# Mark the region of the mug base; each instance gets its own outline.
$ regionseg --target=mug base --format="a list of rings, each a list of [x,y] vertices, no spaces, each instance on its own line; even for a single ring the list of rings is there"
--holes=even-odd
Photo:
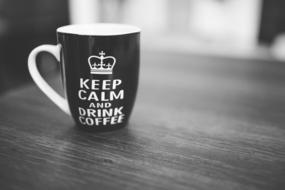
[[[95,127],[89,126],[83,126],[79,124],[76,124],[76,127],[81,130],[83,131],[92,132],[107,132],[114,131],[118,130],[127,126],[127,124],[118,125],[114,126],[106,126],[102,127],[98,126],[100,127],[96,126]]]

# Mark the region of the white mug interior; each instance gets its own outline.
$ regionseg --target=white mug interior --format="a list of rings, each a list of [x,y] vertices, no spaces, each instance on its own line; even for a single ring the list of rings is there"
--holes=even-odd
[[[138,27],[131,25],[124,24],[106,23],[97,23],[95,24],[79,24],[63,26],[58,28],[57,32],[61,33],[74,34],[78,35],[103,36],[122,35],[128,34],[137,33],[141,31]]]

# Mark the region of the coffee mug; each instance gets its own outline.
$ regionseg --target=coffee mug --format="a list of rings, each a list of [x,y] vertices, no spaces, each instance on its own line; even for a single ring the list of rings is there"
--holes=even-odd
[[[86,129],[98,129],[106,130],[124,127],[127,123],[131,113],[135,100],[138,84],[140,57],[140,29],[135,26],[120,24],[100,23],[94,24],[70,25],[61,27],[57,29],[57,45],[41,45],[32,50],[28,59],[28,67],[31,77],[40,89],[60,108],[66,113],[72,116],[77,125]],[[43,78],[38,71],[36,63],[37,54],[44,51],[48,52],[55,56],[60,65],[63,85],[65,93],[65,97],[60,96]]]

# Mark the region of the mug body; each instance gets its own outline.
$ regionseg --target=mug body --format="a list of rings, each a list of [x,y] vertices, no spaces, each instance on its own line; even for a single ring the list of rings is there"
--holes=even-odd
[[[126,125],[130,116],[135,100],[138,84],[140,56],[140,30],[134,26],[115,24],[96,24],[94,25],[72,25],[61,27],[57,31],[57,38],[58,42],[61,46],[60,60],[61,64],[62,78],[66,96],[71,114],[78,126],[88,129],[103,130],[108,130],[122,127]]]

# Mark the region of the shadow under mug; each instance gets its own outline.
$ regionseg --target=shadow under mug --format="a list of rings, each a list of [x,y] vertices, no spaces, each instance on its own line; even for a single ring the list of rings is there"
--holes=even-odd
[[[100,24],[70,25],[61,27],[57,29],[57,45],[42,45],[35,48],[30,54],[28,60],[28,68],[32,78],[39,88],[60,108],[66,113],[72,116],[77,125],[85,129],[108,130],[124,127],[127,123],[133,107],[136,95],[138,83],[140,55],[140,28],[129,25],[102,23]],[[42,77],[37,69],[36,60],[37,54],[43,51],[48,52],[55,56],[60,65],[65,94],[65,98],[59,95]]]

